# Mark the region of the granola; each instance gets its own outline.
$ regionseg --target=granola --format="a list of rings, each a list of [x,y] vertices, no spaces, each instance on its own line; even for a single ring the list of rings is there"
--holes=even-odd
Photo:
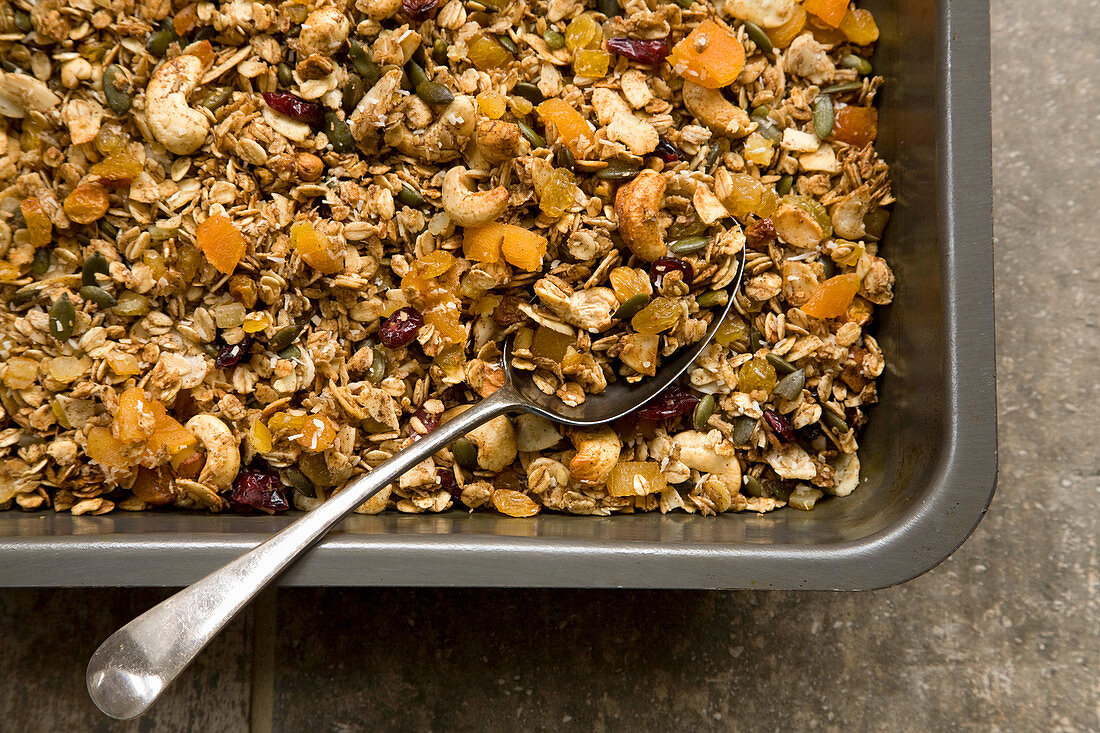
[[[640,511],[701,513],[812,507],[823,494],[845,496],[859,486],[858,433],[885,362],[869,327],[875,307],[890,304],[894,277],[878,249],[892,197],[886,164],[875,154],[875,94],[882,83],[867,60],[878,34],[871,14],[843,0],[595,0],[391,0],[248,2],[18,0],[0,6],[0,466],[0,506],[100,514],[119,509],[309,509],[502,384],[499,342],[514,337],[516,362],[544,391],[574,405],[616,380],[645,379],[673,351],[702,337],[716,308],[734,298],[733,311],[685,380],[616,427],[568,431],[538,416],[498,417],[416,467],[357,511],[438,512],[455,506],[529,517],[544,510],[593,515]],[[741,289],[729,292],[742,252],[747,265]]]

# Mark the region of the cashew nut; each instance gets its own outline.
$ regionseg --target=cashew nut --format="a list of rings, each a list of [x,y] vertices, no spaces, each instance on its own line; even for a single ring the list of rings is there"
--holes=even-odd
[[[481,468],[498,473],[508,466],[516,459],[517,451],[516,434],[511,422],[506,416],[499,416],[467,433],[465,437],[478,448],[477,455],[477,462]]]
[[[802,77],[815,84],[822,84],[831,80],[835,74],[835,67],[824,46],[809,33],[805,33],[795,38],[784,55],[784,67],[787,72]]]
[[[816,247],[824,237],[824,230],[813,215],[801,208],[788,204],[782,204],[772,217],[773,224],[778,235],[787,243],[796,248],[806,250]]]
[[[726,99],[718,89],[709,89],[693,82],[685,81],[682,92],[684,105],[696,118],[715,133],[729,137],[742,137],[748,134],[751,122],[746,112]]]
[[[565,465],[554,459],[540,456],[527,465],[527,477],[529,490],[541,494],[556,488],[568,486],[570,476],[569,472]]]
[[[642,259],[650,262],[668,253],[658,215],[663,203],[666,181],[662,175],[650,169],[643,169],[635,179],[618,190],[615,200],[615,208],[618,219],[618,230],[633,252]]]
[[[436,121],[421,133],[413,133],[402,123],[387,131],[385,137],[386,143],[406,154],[428,162],[445,162],[457,158],[473,134],[476,126],[476,107],[471,97],[463,95],[458,97],[447,107]]]
[[[204,447],[206,452],[206,460],[198,479],[202,483],[221,489],[227,488],[238,474],[240,467],[240,453],[238,444],[231,431],[222,420],[215,416],[207,414],[193,416],[185,425]]]
[[[441,200],[443,208],[454,223],[466,227],[474,227],[496,220],[507,209],[509,194],[506,188],[499,186],[487,191],[476,191],[476,185],[469,171],[461,166],[455,166],[446,173],[442,183]]]
[[[401,6],[401,0],[358,0],[356,3],[356,9],[363,11],[370,19],[378,21],[388,19],[397,13]]]
[[[725,440],[720,432],[715,430],[706,433],[694,430],[687,430],[672,436],[672,440],[679,448],[679,461],[689,468],[718,477],[728,485],[740,487],[741,477],[741,467],[732,444]]]
[[[596,485],[604,483],[619,460],[621,449],[621,442],[617,433],[609,426],[589,429],[578,429],[570,435],[577,452],[569,463],[570,474],[583,484]]]
[[[513,123],[501,120],[482,119],[478,122],[475,135],[475,142],[479,151],[486,162],[495,165],[511,159],[517,156],[520,150],[521,135],[518,126]]]
[[[188,155],[196,151],[204,142],[210,126],[208,119],[200,112],[188,106],[187,96],[199,84],[204,66],[203,61],[197,56],[185,54],[165,62],[154,72],[146,90],[145,100],[146,118],[153,136],[169,151],[178,155]]]
[[[765,454],[764,459],[782,479],[810,480],[817,476],[817,469],[809,455],[805,450],[792,442],[781,449],[771,448]]]
[[[30,75],[17,73],[0,72],[0,115],[13,118],[23,118],[29,110],[44,112],[58,105],[61,101],[60,97],[53,93],[44,82]]]
[[[547,275],[534,284],[535,293],[543,303],[564,320],[573,325],[591,332],[599,332],[609,329],[613,322],[612,316],[619,304],[612,289],[605,287],[594,287],[579,291],[575,291],[562,279],[552,275]]]
[[[612,90],[604,88],[595,88],[592,95],[592,104],[600,124],[606,127],[608,139],[624,144],[634,155],[643,156],[653,151],[659,143],[659,135],[655,128],[647,121],[635,114],[619,94]]]
[[[853,191],[843,198],[832,208],[831,217],[834,233],[841,238],[857,241],[865,236],[866,230],[863,219],[870,207],[871,201],[867,186],[865,185]]]
[[[833,462],[835,484],[828,492],[837,496],[847,496],[859,486],[860,462],[856,453],[841,453]]]
[[[309,14],[302,26],[299,36],[298,54],[303,58],[312,54],[330,55],[341,47],[349,34],[351,26],[350,22],[342,12],[331,6],[323,6]]]

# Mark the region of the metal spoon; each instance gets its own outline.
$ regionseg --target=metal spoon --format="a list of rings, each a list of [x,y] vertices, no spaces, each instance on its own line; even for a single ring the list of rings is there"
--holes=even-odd
[[[569,426],[592,426],[611,422],[645,404],[680,376],[710,341],[734,301],[744,269],[744,253],[742,249],[735,279],[728,287],[729,301],[700,341],[664,363],[655,377],[631,384],[620,381],[609,385],[603,393],[588,396],[582,405],[573,408],[540,391],[526,374],[511,369],[511,341],[505,343],[503,359],[507,382],[496,393],[427,434],[249,552],[158,604],[110,636],[94,653],[87,667],[86,682],[92,700],[101,711],[116,719],[131,719],[145,712],[176,677],[241,609],[298,557],[352,511],[417,464],[494,417],[509,413],[530,412]]]

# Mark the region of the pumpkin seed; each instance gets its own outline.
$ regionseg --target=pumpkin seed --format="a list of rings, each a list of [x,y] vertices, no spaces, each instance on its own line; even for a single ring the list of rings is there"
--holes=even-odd
[[[708,152],[705,162],[706,168],[712,167],[717,161],[721,153],[721,147],[716,143]]]
[[[781,196],[785,196],[790,192],[793,185],[793,176],[789,174],[786,174],[782,176],[777,185],[776,192]]]
[[[839,433],[848,433],[849,427],[845,420],[829,408],[822,404],[822,412],[821,421]]]
[[[872,73],[873,69],[872,64],[867,60],[857,55],[851,54],[847,54],[840,59],[839,63],[841,67],[852,69],[863,75],[868,75]]]
[[[99,285],[95,275],[107,275],[109,270],[108,262],[103,254],[99,252],[95,252],[91,256],[87,258],[82,268],[81,281],[82,286],[86,286],[90,285],[94,286]]]
[[[750,109],[750,118],[758,118],[758,117],[767,119],[771,109],[766,105],[761,105]]]
[[[132,105],[133,97],[129,90],[129,86],[122,67],[116,64],[111,64],[104,70],[102,81],[103,92],[108,106],[116,115],[122,115],[128,112]],[[119,88],[115,83],[122,74],[123,88]]]
[[[508,51],[513,54],[518,53],[518,48],[513,40],[507,34],[496,36],[496,40]]]
[[[94,303],[102,308],[111,308],[118,304],[116,299],[104,289],[98,286],[92,285],[81,286],[79,292],[81,297]]]
[[[293,361],[297,361],[301,359],[301,351],[299,347],[295,345],[292,345],[277,353],[281,359]]]
[[[35,252],[31,267],[32,274],[39,276],[43,275],[48,271],[51,261],[51,250],[46,247],[42,247],[35,250]]]
[[[449,44],[443,38],[437,38],[433,45],[432,56],[433,60],[438,64],[443,66],[447,66],[449,62],[448,55]]]
[[[347,112],[351,112],[361,100],[365,93],[365,86],[362,77],[355,75],[349,75],[342,92],[342,108]]]
[[[378,81],[381,76],[380,66],[372,59],[370,51],[359,41],[352,38],[349,42],[349,57],[355,70],[363,79],[365,87],[369,89]]]
[[[22,306],[27,304],[34,300],[41,292],[41,286],[35,282],[31,284],[24,286],[16,290],[9,301],[9,305],[14,308]]]
[[[455,462],[464,468],[471,469],[477,468],[477,447],[469,441],[463,438],[459,438],[452,444],[451,449]]]
[[[415,90],[420,84],[430,81],[424,69],[415,61],[411,60],[406,64],[405,71],[407,80],[411,89]]]
[[[782,132],[766,117],[758,116],[753,118],[753,121],[757,123],[757,128],[756,132],[766,139],[776,143],[782,140]]]
[[[316,490],[313,484],[310,480],[300,469],[295,466],[291,466],[284,469],[283,478],[297,491],[307,497],[312,497],[316,495]]]
[[[608,18],[619,15],[620,10],[618,0],[597,0],[597,7],[598,11],[608,17]]]
[[[747,443],[754,431],[757,423],[756,419],[746,416],[741,416],[734,422],[734,426],[731,437],[735,444],[740,445]]]
[[[105,237],[111,240],[116,239],[119,231],[118,227],[112,223],[102,218],[98,223],[100,233]]]
[[[277,63],[276,70],[277,82],[282,87],[291,87],[294,83],[293,71],[289,64],[283,62]]]
[[[72,335],[75,322],[75,309],[66,292],[53,304],[49,311],[49,333],[60,342],[66,342]]]
[[[673,241],[668,244],[668,249],[675,254],[684,254],[697,251],[706,247],[712,239],[706,236],[693,236],[679,239]]]
[[[545,100],[544,96],[535,84],[528,82],[518,82],[512,89],[513,93],[529,101],[534,105],[538,105]]]
[[[835,121],[834,105],[831,97],[826,94],[822,94],[815,99],[812,106],[813,110],[813,126],[815,134],[819,139],[825,139],[832,133]]]
[[[805,374],[804,370],[800,369],[789,374],[779,381],[773,389],[773,393],[781,397],[786,400],[795,400],[800,395],[805,383]]]
[[[211,111],[215,111],[225,104],[231,98],[232,90],[228,87],[220,87],[212,90],[206,95],[201,102],[201,106]]]
[[[368,381],[376,385],[380,383],[385,377],[387,368],[386,357],[384,350],[376,345],[373,349],[373,359],[368,372]]]
[[[339,153],[349,153],[355,149],[354,139],[346,122],[340,119],[335,112],[325,112],[323,129],[334,150]]]
[[[16,28],[23,33],[28,33],[34,30],[33,24],[29,13],[17,9],[14,13],[14,20]]]
[[[770,53],[773,49],[773,45],[770,39],[762,28],[755,24],[748,22],[744,23],[746,33],[762,53]]]
[[[268,350],[278,353],[287,347],[297,339],[304,327],[295,324],[291,324],[278,330],[267,343]]]
[[[729,297],[727,292],[723,290],[711,290],[700,294],[696,299],[697,304],[701,307],[706,308],[725,306],[728,302]]]
[[[639,169],[638,165],[617,160],[611,160],[608,165],[597,172],[596,177],[602,180],[614,180],[618,181],[627,180],[631,180],[638,175]]]
[[[429,104],[436,105],[441,105],[448,104],[454,100],[454,94],[444,85],[439,83],[427,81],[416,86],[416,93],[421,99]]]
[[[613,314],[613,318],[621,320],[626,320],[631,318],[639,312],[650,302],[651,298],[649,295],[641,294],[637,294],[624,301]]]
[[[409,207],[418,207],[424,205],[426,202],[422,195],[417,191],[403,183],[401,189],[396,196],[399,202]]]
[[[575,170],[575,157],[567,145],[559,145],[555,152],[555,161],[559,167],[571,171]]]
[[[535,130],[525,123],[517,120],[516,124],[519,128],[522,134],[534,148],[544,148],[546,145],[545,141]]]
[[[767,361],[773,365],[776,369],[784,374],[790,374],[798,370],[798,368],[783,358],[773,353],[766,354]]]
[[[694,0],[673,0],[674,3],[685,9],[690,9],[694,3]]]
[[[157,57],[161,57],[165,55],[170,45],[179,39],[173,30],[165,29],[161,29],[150,34],[146,42],[146,50],[151,54]]]
[[[125,291],[118,298],[118,304],[113,308],[113,312],[123,317],[139,317],[148,313],[151,309],[151,305],[149,299],[143,295],[132,291]]]
[[[762,344],[761,334],[756,330],[755,326],[750,321],[748,335],[750,350],[753,354],[760,349]]]
[[[744,481],[744,487],[743,492],[748,496],[756,498],[764,498],[768,496],[768,493],[760,481],[752,475],[746,474]]]
[[[710,418],[714,414],[716,407],[716,401],[713,395],[707,395],[704,396],[696,406],[693,415],[694,426],[698,430],[704,430]]]
[[[556,50],[563,48],[566,42],[565,36],[560,32],[553,28],[548,28],[543,35],[543,39],[551,49]]]
[[[860,81],[852,81],[838,84],[826,87],[820,90],[820,93],[825,95],[843,93],[854,91],[862,90],[864,84]]]

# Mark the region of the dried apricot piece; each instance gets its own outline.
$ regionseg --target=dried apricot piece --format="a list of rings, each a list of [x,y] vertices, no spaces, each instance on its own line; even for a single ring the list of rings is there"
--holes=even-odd
[[[847,13],[849,0],[804,0],[803,7],[806,12],[817,17],[830,27],[837,28]]]
[[[801,308],[806,315],[818,318],[838,318],[844,315],[855,297],[860,285],[860,277],[854,273],[846,273],[830,278],[817,286],[806,303]]]
[[[446,341],[453,344],[464,343],[467,335],[461,324],[459,307],[455,302],[441,304],[429,309],[424,314],[425,323],[432,326]]]
[[[113,435],[110,429],[103,427],[95,426],[88,430],[85,446],[85,452],[89,459],[108,469],[121,470],[129,469],[133,464],[133,458],[127,454],[126,445]]]
[[[733,32],[708,18],[674,46],[668,58],[673,70],[683,78],[709,89],[717,89],[732,83],[743,69],[745,61],[744,48]]]
[[[151,432],[159,415],[165,411],[163,405],[153,400],[139,387],[133,387],[120,394],[118,408],[115,414],[111,433],[123,443],[133,444],[143,443]]]
[[[626,497],[650,494],[662,491],[667,487],[667,481],[660,469],[660,464],[654,461],[620,461],[612,470],[607,481],[608,494],[617,497]]]
[[[775,28],[766,29],[765,32],[775,48],[783,49],[787,48],[806,26],[807,13],[803,6],[797,5],[793,16],[786,22]]]
[[[853,9],[849,8],[839,25],[839,29],[851,43],[861,46],[870,45],[879,39],[879,30],[871,12],[864,9]]]
[[[345,251],[341,245],[333,243],[331,239],[324,234],[316,230],[310,221],[298,221],[291,226],[290,233],[291,245],[312,268],[323,274],[335,274],[343,271],[343,257]]]
[[[244,238],[227,216],[220,213],[206,218],[196,229],[196,244],[215,268],[224,274],[231,274],[245,253],[246,245]]]
[[[546,252],[548,242],[547,238],[518,226],[505,225],[508,229],[502,241],[501,246],[503,257],[509,264],[529,272],[537,271],[542,265],[543,258]]]
[[[560,98],[552,98],[544,101],[534,108],[544,125],[553,124],[561,141],[565,143],[573,154],[578,157],[582,156],[584,152],[595,145],[595,134],[591,125],[578,110]]]
[[[35,247],[41,247],[50,243],[52,239],[52,222],[43,209],[37,197],[28,197],[21,202],[20,207],[27,228],[29,241]]]
[[[501,258],[501,245],[505,232],[503,224],[493,222],[477,227],[465,227],[463,233],[463,253],[466,258],[475,262],[492,263],[498,262]]]

